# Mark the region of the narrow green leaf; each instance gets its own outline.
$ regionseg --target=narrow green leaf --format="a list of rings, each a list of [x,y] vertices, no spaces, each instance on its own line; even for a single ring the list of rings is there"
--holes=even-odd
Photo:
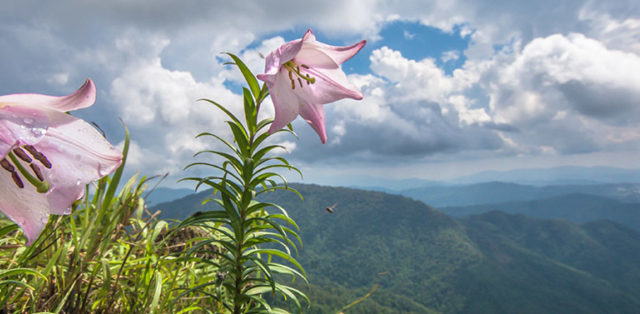
[[[19,228],[17,224],[14,223],[0,228],[0,238],[4,237],[5,235],[14,231],[18,229]]]
[[[235,61],[233,62],[237,65],[244,77],[249,86],[254,97],[257,100],[260,95],[260,87],[257,80],[253,74],[248,68],[238,57],[231,53],[226,53]]]
[[[15,268],[11,269],[5,270],[0,271],[0,278],[7,277],[22,275],[32,275],[40,278],[46,281],[48,280],[46,276],[43,275],[39,272],[30,268]]]
[[[223,106],[214,101],[207,99],[199,99],[199,100],[208,102],[214,105],[221,110],[235,122],[238,124],[241,124],[240,120],[237,118],[228,110]]]
[[[243,98],[244,108],[246,123],[248,129],[251,136],[255,133],[257,115],[256,108],[255,104],[250,92],[247,88],[243,88]]]

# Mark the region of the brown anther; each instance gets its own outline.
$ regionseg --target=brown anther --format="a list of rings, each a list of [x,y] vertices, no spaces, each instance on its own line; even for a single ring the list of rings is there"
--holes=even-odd
[[[292,78],[291,80],[291,88],[294,89],[295,89],[295,82]]]
[[[309,85],[312,83],[310,81],[311,79],[309,75],[310,74],[306,74],[307,81],[306,79],[307,83],[307,85]]]
[[[47,168],[51,168],[53,166],[52,165],[46,157],[46,156],[38,151],[31,145],[24,145],[23,148],[24,148],[37,160],[44,166]]]
[[[300,85],[301,89],[303,86],[302,81],[300,77],[298,77],[298,81]]]
[[[305,65],[306,64],[301,64],[302,67],[306,69],[309,69],[309,66]]]
[[[15,153],[19,158],[28,163],[31,163],[32,159],[30,158],[26,152],[19,147],[17,147],[13,149],[13,153]]]
[[[41,153],[39,153],[39,155],[33,157],[35,158],[44,166],[49,169],[53,166],[52,165],[48,159]]]
[[[4,159],[0,160],[0,165],[6,170],[10,172],[14,172],[15,170],[14,168],[9,161],[3,158]]]
[[[289,79],[292,80],[293,80],[292,76],[292,72],[290,71],[288,71]]]
[[[15,184],[20,188],[24,188],[24,185],[17,172],[13,171],[15,172],[12,172],[12,178]]]
[[[31,162],[30,166],[33,171],[36,175],[38,179],[42,182],[44,181],[44,176],[43,176],[41,171],[37,165],[32,163]]]
[[[24,148],[35,157],[36,155],[41,154],[31,145],[23,145],[22,147]]]

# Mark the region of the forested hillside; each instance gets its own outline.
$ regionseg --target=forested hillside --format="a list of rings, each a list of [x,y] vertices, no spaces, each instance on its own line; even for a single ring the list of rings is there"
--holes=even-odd
[[[311,185],[294,185],[304,197],[303,202],[292,192],[270,193],[265,199],[283,205],[300,226],[304,246],[299,258],[306,269],[311,283],[312,313],[329,313],[337,311],[379,285],[371,297],[349,308],[346,313],[446,312],[475,313],[499,312],[503,313],[638,312],[640,304],[640,233],[615,223],[602,221],[582,225],[493,212],[457,220],[420,202],[390,194],[342,188]],[[205,191],[173,202],[157,205],[165,217],[180,218],[214,204],[210,202],[203,208],[202,201],[212,193]],[[335,204],[333,214],[324,209]]]

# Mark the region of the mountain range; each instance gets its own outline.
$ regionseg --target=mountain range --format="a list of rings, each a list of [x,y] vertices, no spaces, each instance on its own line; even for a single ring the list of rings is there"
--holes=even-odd
[[[548,198],[525,201],[451,207],[441,207],[440,210],[451,216],[458,217],[484,213],[492,211],[500,211],[505,213],[522,214],[531,217],[561,219],[578,223],[583,223],[605,219],[610,220],[640,231],[640,203],[626,203],[608,198],[593,195],[581,194],[575,194],[565,194]]]
[[[555,186],[572,185],[576,186],[591,185],[622,184],[640,184],[640,169],[629,169],[599,166],[593,167],[571,166],[561,166],[546,168],[528,168],[499,171],[494,170],[477,172],[472,174],[447,179],[427,180],[418,178],[396,179],[386,177],[362,176],[337,177],[335,181],[340,182],[339,185],[362,189],[396,193],[400,191],[419,188],[439,186],[450,186],[471,185],[492,182],[514,183],[533,186]]]
[[[536,200],[570,194],[580,194],[600,196],[627,203],[640,203],[640,184],[628,183],[604,184],[536,186],[505,182],[487,182],[482,183],[463,185],[441,185],[401,190],[394,193],[413,198],[419,200],[436,207],[453,206],[464,206],[486,204],[494,204],[507,202]]]
[[[421,202],[398,195],[346,188],[295,184],[295,188],[305,197],[303,202],[292,192],[276,192],[267,194],[265,200],[282,205],[299,225],[304,247],[299,256],[312,284],[308,293],[313,301],[309,313],[335,312],[377,287],[371,297],[349,309],[347,313],[572,313],[600,313],[605,312],[638,313],[640,304],[640,232],[610,220],[597,220],[580,225],[566,220],[548,219],[494,211],[454,218]],[[156,205],[164,218],[182,219],[194,212],[211,209],[215,202],[201,203],[211,195],[211,191],[203,191],[177,200]],[[323,209],[336,203],[333,215]],[[550,204],[542,202],[538,204],[543,209]],[[588,198],[586,204],[596,201]],[[573,198],[583,196],[573,193]]]

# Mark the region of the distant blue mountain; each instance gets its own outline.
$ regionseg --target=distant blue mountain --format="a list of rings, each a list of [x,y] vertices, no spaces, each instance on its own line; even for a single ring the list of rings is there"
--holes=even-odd
[[[148,189],[144,195],[145,196],[145,200],[148,205],[153,205],[161,203],[167,202],[181,198],[194,193],[193,189],[177,189],[162,187],[158,187],[154,189]]]
[[[438,208],[450,206],[470,206],[520,201],[528,201],[547,198],[569,194],[580,194],[593,195],[610,198],[618,201],[630,203],[640,203],[640,184],[603,184],[535,186],[504,182],[488,182],[465,185],[446,185],[425,187],[398,191],[397,194],[407,196]]]
[[[466,206],[448,207],[440,207],[439,209],[451,216],[456,217],[461,217],[481,214],[493,211],[499,211],[510,214],[522,214],[531,217],[550,219],[561,219],[577,223],[584,223],[606,219],[640,231],[640,203],[625,203],[604,197],[594,195],[578,194],[567,194],[548,198],[528,201],[512,202]]]
[[[485,171],[470,175],[457,178],[447,182],[453,184],[468,184],[497,181],[504,182],[510,182],[534,185],[552,185],[585,184],[620,183],[640,183],[640,169],[628,169],[609,167],[594,167],[564,166],[563,167],[522,169],[518,169],[506,171]]]
[[[365,176],[357,176],[344,179],[344,186],[368,190],[396,193],[400,191],[413,189],[439,187],[446,188],[450,186],[468,185],[473,184],[495,182],[517,183],[524,185],[542,186],[615,184],[628,183],[640,183],[640,169],[628,169],[609,167],[593,167],[566,166],[562,167],[519,169],[504,171],[483,171],[471,175],[458,177],[453,179],[436,181],[416,178],[403,179],[399,180],[381,177]]]

